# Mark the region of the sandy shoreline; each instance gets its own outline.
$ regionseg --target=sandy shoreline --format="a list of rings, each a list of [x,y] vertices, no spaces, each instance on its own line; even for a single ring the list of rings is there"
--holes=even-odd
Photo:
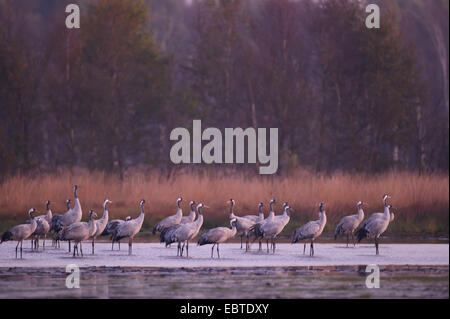
[[[23,259],[15,259],[15,243],[10,242],[0,245],[0,268],[21,267],[41,268],[56,267],[64,267],[71,263],[81,267],[144,267],[168,268],[223,267],[271,267],[326,266],[349,266],[374,264],[381,265],[421,265],[425,266],[442,265],[449,265],[449,244],[380,244],[380,255],[376,257],[373,245],[365,243],[356,247],[345,248],[345,244],[315,244],[315,257],[308,256],[309,248],[307,246],[307,255],[302,255],[303,245],[279,244],[275,254],[266,254],[265,245],[262,252],[257,252],[257,245],[253,245],[251,251],[246,253],[240,249],[240,244],[221,244],[220,249],[221,259],[210,259],[211,246],[202,246],[190,245],[190,251],[189,259],[176,257],[176,247],[165,248],[162,244],[150,243],[134,243],[133,248],[133,254],[129,257],[127,244],[123,243],[121,252],[117,250],[111,251],[110,243],[96,243],[95,255],[91,255],[91,246],[89,242],[83,245],[84,257],[73,258],[68,252],[67,243],[62,243],[60,250],[48,246],[45,251],[31,252],[29,242],[24,243]]]

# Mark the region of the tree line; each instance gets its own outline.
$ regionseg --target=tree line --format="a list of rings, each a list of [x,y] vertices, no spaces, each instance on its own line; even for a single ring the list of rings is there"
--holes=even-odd
[[[192,1],[170,0],[79,0],[81,11],[81,29],[64,28],[65,7],[70,1],[22,1],[0,0],[0,175],[5,176],[9,174],[70,169],[79,167],[116,173],[123,177],[130,168],[171,170],[179,168],[169,161],[169,133],[175,126],[191,127],[193,119],[201,119],[206,127],[279,127],[279,174],[301,167],[320,172],[344,171],[374,173],[393,169],[448,172],[448,1],[374,1],[381,7],[381,29],[368,29],[365,25],[365,2],[353,0],[202,0]],[[240,166],[243,170],[256,172],[253,166]]]

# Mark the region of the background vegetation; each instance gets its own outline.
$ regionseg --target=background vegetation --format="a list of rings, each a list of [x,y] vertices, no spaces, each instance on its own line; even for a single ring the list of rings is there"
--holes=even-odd
[[[235,197],[240,210],[255,210],[256,202],[275,196],[281,201],[289,200],[299,212],[297,222],[313,216],[318,200],[327,202],[332,223],[344,212],[354,212],[354,202],[361,199],[369,202],[368,211],[380,209],[380,198],[383,193],[392,193],[394,206],[398,207],[398,222],[391,226],[397,231],[448,232],[449,93],[448,70],[449,0],[376,0],[381,9],[381,29],[365,28],[365,1],[347,0],[152,0],[78,0],[81,10],[81,28],[69,30],[65,26],[67,0],[0,0],[0,213],[20,219],[29,206],[41,207],[47,198],[55,202],[55,212],[60,212],[73,184],[78,182],[84,207],[100,207],[101,200],[108,195],[115,203],[110,210],[119,216],[133,213],[138,199],[145,196],[149,201],[149,210],[154,218],[174,211],[173,200],[180,195],[209,203],[217,217],[224,212],[226,198]],[[204,127],[279,127],[280,164],[277,176],[260,177],[254,165],[203,166],[199,165],[173,165],[169,159],[169,133],[175,127],[191,127],[193,119],[201,119]]]

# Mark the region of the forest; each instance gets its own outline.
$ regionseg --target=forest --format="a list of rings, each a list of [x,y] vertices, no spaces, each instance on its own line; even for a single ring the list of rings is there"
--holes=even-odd
[[[373,1],[381,7],[381,29],[365,28],[365,1],[341,0],[222,0],[183,1],[179,0],[80,0],[81,29],[65,29],[65,6],[72,1],[43,0],[29,1],[0,0],[0,173],[2,177],[19,173],[52,172],[80,167],[117,174],[122,177],[131,169],[171,171],[175,169],[192,170],[199,165],[174,165],[169,158],[171,143],[169,133],[175,127],[191,127],[194,119],[201,119],[206,127],[279,127],[279,174],[286,174],[298,168],[327,173],[335,171],[377,173],[393,170],[407,170],[421,172],[448,172],[449,149],[448,40],[448,1],[424,0]],[[254,165],[235,164],[234,169],[256,173]]]

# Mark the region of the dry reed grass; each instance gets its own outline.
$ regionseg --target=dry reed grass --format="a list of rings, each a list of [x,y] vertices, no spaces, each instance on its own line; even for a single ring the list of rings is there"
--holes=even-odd
[[[73,197],[72,185],[76,184],[80,185],[78,193],[84,210],[92,208],[101,213],[101,202],[107,197],[113,201],[109,210],[112,218],[138,214],[138,201],[143,198],[147,200],[146,209],[150,216],[149,223],[163,216],[173,214],[176,210],[175,201],[178,196],[184,197],[183,207],[186,214],[188,210],[187,204],[190,199],[203,202],[211,207],[205,213],[205,219],[226,220],[228,212],[227,199],[232,198],[236,200],[236,214],[256,213],[259,200],[267,203],[272,196],[278,200],[276,211],[281,213],[281,202],[288,201],[294,210],[293,217],[294,225],[316,217],[317,206],[320,201],[324,202],[327,210],[330,230],[344,214],[355,213],[355,203],[360,200],[366,202],[365,212],[382,211],[381,197],[385,192],[392,196],[390,202],[395,208],[398,226],[394,230],[425,232],[448,231],[449,185],[449,176],[445,174],[421,175],[409,172],[392,172],[376,175],[335,173],[331,175],[319,175],[300,170],[287,177],[271,176],[258,176],[250,178],[236,173],[228,176],[205,173],[184,173],[168,177],[158,173],[130,173],[121,181],[117,176],[83,170],[79,170],[74,173],[44,174],[32,177],[26,176],[16,176],[5,179],[0,186],[0,219],[25,219],[27,210],[31,207],[44,211],[44,204],[47,199],[52,201],[52,209],[54,213],[65,212],[64,200]]]

